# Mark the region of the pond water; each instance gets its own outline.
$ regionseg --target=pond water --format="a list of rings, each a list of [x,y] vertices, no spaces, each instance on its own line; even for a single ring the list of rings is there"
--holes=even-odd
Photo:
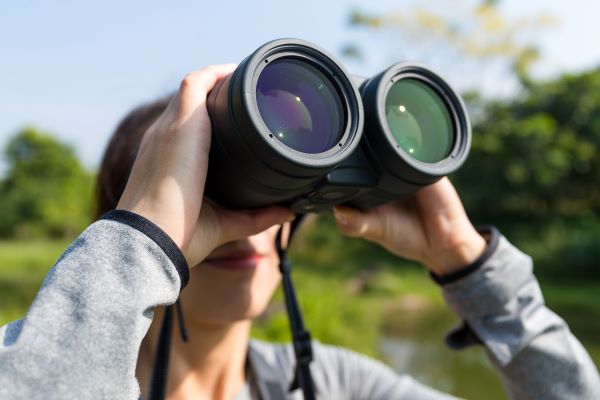
[[[468,399],[480,399],[493,400],[506,398],[500,380],[488,361],[482,348],[473,348],[458,352],[447,349],[441,340],[437,343],[387,337],[380,340],[380,350],[385,356],[389,365],[399,373],[411,375],[420,382],[445,392]]]
[[[384,355],[389,365],[399,373],[411,375],[419,381],[442,391],[467,399],[475,399],[498,400],[507,398],[498,374],[489,361],[482,346],[475,346],[459,351],[449,349],[444,342],[444,336],[451,327],[457,324],[456,319],[444,310],[415,313],[407,313],[396,319],[391,330],[395,331],[394,336],[383,337],[379,342],[379,352]],[[596,329],[599,319],[593,318],[594,312],[588,309],[583,313],[588,317],[583,319],[563,308],[561,315],[570,325],[572,330],[582,342],[598,366],[600,362],[600,332]],[[597,334],[590,334],[593,330]]]

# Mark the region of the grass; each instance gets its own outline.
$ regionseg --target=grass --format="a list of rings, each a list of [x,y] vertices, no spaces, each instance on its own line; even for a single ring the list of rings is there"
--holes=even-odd
[[[8,322],[22,317],[35,296],[46,273],[69,244],[65,241],[34,241],[30,242],[16,241],[0,241],[0,326]]]
[[[69,241],[51,241],[42,240],[38,241],[0,241],[0,275],[4,278],[13,276],[22,278],[28,276],[35,278],[43,276],[69,244]]]

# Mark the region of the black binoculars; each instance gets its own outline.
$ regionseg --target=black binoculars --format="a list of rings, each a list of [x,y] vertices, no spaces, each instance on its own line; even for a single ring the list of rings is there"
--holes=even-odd
[[[280,39],[265,44],[241,62],[235,71],[217,84],[208,96],[207,106],[212,125],[212,137],[206,191],[208,197],[225,206],[235,208],[251,208],[277,204],[285,205],[297,213],[319,212],[343,204],[362,210],[409,196],[419,189],[457,170],[467,158],[471,141],[471,129],[465,106],[459,95],[440,76],[423,66],[413,63],[397,63],[369,79],[350,75],[334,57],[311,43],[295,39]]]

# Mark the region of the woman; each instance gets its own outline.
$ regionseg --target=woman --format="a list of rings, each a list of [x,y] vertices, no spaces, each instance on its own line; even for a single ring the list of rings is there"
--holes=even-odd
[[[122,123],[109,145],[100,175],[100,210],[117,208],[89,227],[60,258],[47,277],[27,316],[0,329],[0,398],[137,399],[140,393],[147,398],[163,306],[173,304],[189,279],[189,285],[181,294],[190,343],[173,340],[166,393],[169,399],[255,399],[302,398],[299,390],[287,393],[295,367],[290,347],[249,341],[251,319],[263,311],[279,281],[278,259],[273,243],[277,228],[294,217],[288,210],[277,206],[254,211],[229,211],[202,199],[210,145],[210,124],[205,105],[206,95],[217,81],[235,69],[232,65],[210,67],[188,75],[168,105],[158,103],[135,112]],[[363,214],[343,207],[334,212],[341,232],[377,242],[395,254],[422,262],[442,286],[448,303],[466,323],[448,339],[456,346],[467,346],[476,340],[484,344],[506,383],[510,396],[517,399],[600,398],[598,371],[581,345],[571,334],[563,320],[544,307],[539,287],[531,271],[531,260],[492,230],[484,231],[487,241],[472,227],[451,184],[445,179],[418,192],[410,202],[382,206]],[[381,364],[351,352],[315,343],[312,372],[319,399],[439,399],[452,398],[404,377],[398,376]]]

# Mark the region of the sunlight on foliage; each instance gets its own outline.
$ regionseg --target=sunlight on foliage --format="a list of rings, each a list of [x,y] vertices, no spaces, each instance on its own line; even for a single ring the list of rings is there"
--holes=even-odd
[[[503,60],[508,62],[512,71],[522,79],[527,81],[527,72],[539,57],[536,46],[528,39],[528,35],[556,26],[556,18],[546,13],[531,17],[524,17],[513,20],[504,15],[497,1],[485,1],[477,3],[453,0],[441,3],[440,1],[425,5],[415,2],[405,5],[400,9],[388,11],[384,13],[371,13],[357,8],[350,14],[350,25],[357,27],[361,27],[376,31],[386,31],[398,37],[400,44],[403,37],[411,41],[413,46],[422,49],[422,61],[435,56],[443,48],[446,59],[448,57],[448,49],[454,51],[456,60],[474,59],[483,62],[494,60]],[[361,52],[355,51],[351,55],[356,56]],[[448,59],[449,63],[455,62]]]

